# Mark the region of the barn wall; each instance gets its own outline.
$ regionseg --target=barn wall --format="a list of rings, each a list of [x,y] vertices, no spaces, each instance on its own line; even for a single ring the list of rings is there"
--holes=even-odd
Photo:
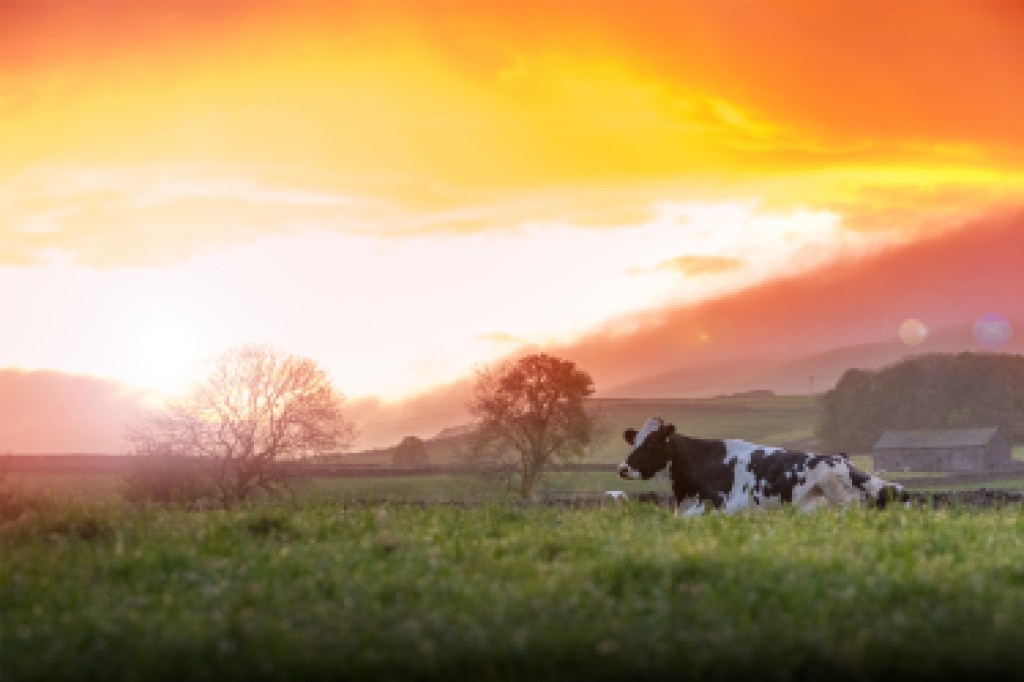
[[[986,443],[941,447],[906,447],[878,448],[873,452],[875,469],[894,471],[968,471],[1001,470],[1013,467],[1012,448],[997,429]]]
[[[987,451],[984,447],[937,448],[924,450],[919,448],[895,448],[876,451],[874,455],[874,468],[890,471],[908,470],[913,471],[966,471],[997,468],[1004,459],[997,459],[996,453]]]
[[[995,436],[988,445],[989,455],[994,468],[1004,468],[1011,465],[1013,459],[1011,446],[998,431]]]

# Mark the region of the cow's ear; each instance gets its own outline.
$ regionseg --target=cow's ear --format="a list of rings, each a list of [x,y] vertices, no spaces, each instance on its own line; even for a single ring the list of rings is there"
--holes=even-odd
[[[672,424],[667,424],[663,427],[662,431],[664,438],[668,438],[675,434],[675,426]]]
[[[637,435],[638,435],[638,431],[634,429],[626,429],[623,435],[626,442],[631,446],[633,446]]]

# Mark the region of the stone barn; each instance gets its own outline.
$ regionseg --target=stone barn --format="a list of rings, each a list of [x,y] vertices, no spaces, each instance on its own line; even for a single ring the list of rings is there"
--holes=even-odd
[[[1011,447],[996,427],[982,428],[942,430],[886,431],[873,447],[874,469],[888,471],[970,471],[1007,469],[1013,466]]]

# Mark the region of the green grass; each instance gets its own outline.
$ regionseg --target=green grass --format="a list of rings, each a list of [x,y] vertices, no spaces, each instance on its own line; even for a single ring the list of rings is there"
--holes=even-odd
[[[488,500],[500,500],[508,497],[506,487],[501,481],[477,476],[454,474],[441,474],[437,475],[362,477],[324,477],[298,483],[297,489],[302,495],[324,500],[338,500],[348,502],[378,501],[477,502]]]
[[[324,500],[363,501],[420,501],[491,502],[512,501],[517,491],[515,484],[510,487],[505,481],[466,473],[466,475],[446,475],[350,478],[342,477],[316,478],[298,488],[305,495],[313,495]],[[610,467],[609,472],[549,472],[541,480],[535,491],[540,495],[582,493],[597,493],[609,490],[620,490],[633,493],[648,491],[670,492],[669,481],[622,481]]]
[[[631,504],[586,511],[487,505],[468,508],[372,506],[310,501],[217,512],[185,512],[68,501],[6,523],[0,533],[0,661],[4,680],[406,679],[732,679],[955,679],[1019,679],[1024,673],[1024,512],[1018,507],[990,511],[899,509],[882,512],[860,510],[673,518],[664,509]]]

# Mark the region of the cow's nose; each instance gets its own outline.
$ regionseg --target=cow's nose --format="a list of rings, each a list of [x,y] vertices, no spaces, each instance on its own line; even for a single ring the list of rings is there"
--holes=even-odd
[[[622,478],[628,478],[629,473],[630,469],[628,465],[624,463],[619,465],[618,470],[619,476]]]

